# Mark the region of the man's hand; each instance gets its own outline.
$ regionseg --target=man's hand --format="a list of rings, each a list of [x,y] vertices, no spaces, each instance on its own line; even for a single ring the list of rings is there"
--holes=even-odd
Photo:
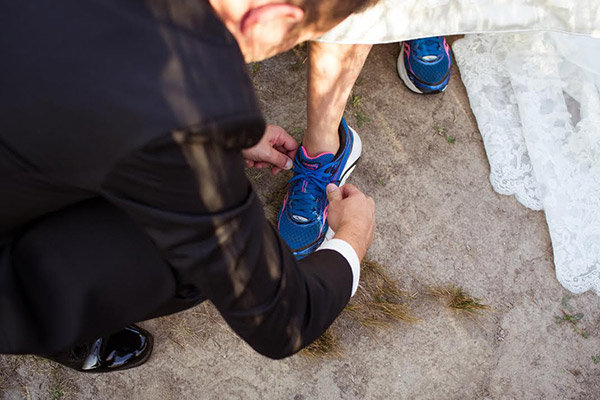
[[[259,143],[252,147],[242,151],[247,167],[264,168],[271,167],[271,173],[274,175],[278,173],[283,169],[288,170],[292,168],[295,155],[298,148],[298,144],[295,139],[288,134],[283,128],[273,125],[267,125],[265,132]]]
[[[364,194],[353,185],[347,184],[340,188],[333,184],[329,184],[326,189],[329,202],[328,213],[327,219],[330,227],[335,233],[335,237],[346,241],[354,248],[360,260],[362,260],[373,239],[375,222],[374,215],[375,207],[374,200]]]

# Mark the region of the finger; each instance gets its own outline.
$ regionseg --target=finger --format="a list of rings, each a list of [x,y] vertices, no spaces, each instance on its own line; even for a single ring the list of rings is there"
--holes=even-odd
[[[286,153],[289,158],[293,160],[295,159],[296,154],[298,150],[298,148],[295,149],[290,151],[286,151],[288,152]]]
[[[298,149],[297,148],[293,150],[287,150],[285,147],[281,146],[275,146],[275,148],[276,150],[290,158],[292,160],[294,160]]]
[[[281,131],[286,131],[280,126],[271,124],[267,124],[264,131],[263,138],[266,137],[270,139],[274,139],[278,136],[280,135]]]
[[[296,154],[299,147],[298,143],[294,141],[294,143],[290,145],[290,144],[285,142],[281,144],[275,144],[273,147],[278,151],[286,155],[291,159],[294,160]],[[288,147],[293,146],[292,150]]]
[[[295,152],[298,149],[299,145],[297,141],[291,136],[285,132],[283,132],[279,139],[277,144],[282,147],[286,149],[289,153],[291,151]]]
[[[254,161],[251,160],[247,160],[246,158],[245,163],[246,167],[253,167],[254,165]]]
[[[270,148],[265,160],[263,161],[268,161],[275,166],[279,168],[288,170],[292,168],[293,162],[288,156],[283,153],[278,151],[274,148]]]
[[[356,195],[362,193],[357,187],[351,184],[346,184],[340,188],[342,193],[343,198]]]
[[[294,160],[296,155],[297,149],[293,150],[287,150],[285,147],[281,146],[276,146],[275,149],[281,153],[285,155],[292,160]]]
[[[337,185],[331,183],[326,186],[327,197],[330,203],[337,201],[342,199],[342,193],[340,189]]]
[[[282,169],[278,167],[272,167],[271,172],[272,175],[277,175],[280,171],[281,173]]]
[[[295,151],[299,146],[297,141],[290,135],[282,127],[273,125],[269,125],[267,129],[270,133],[271,143],[274,147],[282,147],[288,151]]]
[[[372,214],[376,213],[375,212],[375,202],[373,198],[371,197],[367,197]]]
[[[257,168],[267,168],[271,166],[271,164],[267,162],[254,162],[254,167]]]

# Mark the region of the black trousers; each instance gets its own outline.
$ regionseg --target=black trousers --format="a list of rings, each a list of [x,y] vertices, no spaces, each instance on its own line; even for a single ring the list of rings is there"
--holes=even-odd
[[[166,134],[129,154],[98,179],[98,168],[109,168],[103,163],[88,162],[75,147],[62,146],[57,142],[43,154],[51,158],[47,165],[28,165],[20,154],[32,155],[26,146],[20,153],[8,146],[3,151],[13,158],[0,158],[0,348],[0,353],[47,355],[118,330],[133,322],[178,311],[199,303],[204,297],[212,302],[232,329],[258,352],[272,358],[281,358],[296,352],[316,338],[327,328],[347,303],[352,285],[352,273],[347,260],[335,250],[321,250],[298,262],[271,224],[265,219],[262,206],[245,175],[239,148],[231,149],[191,133],[187,138]],[[64,160],[82,167],[63,166]]]
[[[2,248],[0,267],[0,283],[5,294],[2,314],[9,317],[3,323],[22,325],[3,330],[5,334],[15,333],[14,337],[4,338],[16,348],[27,348],[36,353],[38,349],[67,347],[119,330],[129,323],[180,311],[199,303],[204,298],[183,298],[176,294],[176,281],[171,269],[147,234],[122,211],[99,198],[82,202],[46,216],[27,226]]]

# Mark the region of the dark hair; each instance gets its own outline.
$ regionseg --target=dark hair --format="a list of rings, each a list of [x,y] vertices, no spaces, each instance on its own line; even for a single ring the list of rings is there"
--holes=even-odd
[[[361,11],[377,3],[380,0],[287,0],[292,4],[299,6],[304,10],[305,16],[303,26],[309,26],[313,25],[320,26],[329,25],[332,23],[338,23],[353,13]]]

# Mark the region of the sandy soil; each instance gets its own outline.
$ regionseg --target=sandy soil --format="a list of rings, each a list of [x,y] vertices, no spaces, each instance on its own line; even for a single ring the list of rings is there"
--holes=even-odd
[[[80,375],[34,357],[0,356],[0,398],[9,399],[339,399],[600,399],[600,348],[600,297],[591,293],[571,296],[568,310],[562,302],[567,292],[555,279],[550,239],[543,213],[526,209],[513,198],[495,194],[488,181],[489,167],[473,115],[457,69],[445,94],[430,96],[416,96],[403,87],[394,69],[399,46],[386,44],[373,49],[354,92],[360,97],[360,110],[370,120],[358,128],[357,109],[349,103],[346,114],[349,124],[355,127],[363,140],[363,158],[350,180],[375,198],[377,206],[377,232],[368,257],[386,266],[390,275],[413,296],[409,303],[419,324],[397,323],[381,328],[365,328],[345,315],[331,327],[337,341],[337,352],[316,358],[298,355],[282,361],[271,361],[255,353],[228,329],[212,307],[203,305],[181,314],[143,323],[156,337],[155,352],[147,364],[134,370],[105,375]],[[305,125],[305,66],[302,52],[290,52],[250,68],[265,113],[270,122],[280,124],[300,138]],[[457,284],[493,308],[484,315],[473,319],[455,312],[424,294],[427,285]],[[274,214],[288,175],[272,178],[265,174],[252,173],[269,215]],[[584,314],[577,326],[586,331],[586,339],[568,324],[555,321],[562,311]],[[453,144],[437,133],[441,129],[456,140]]]

